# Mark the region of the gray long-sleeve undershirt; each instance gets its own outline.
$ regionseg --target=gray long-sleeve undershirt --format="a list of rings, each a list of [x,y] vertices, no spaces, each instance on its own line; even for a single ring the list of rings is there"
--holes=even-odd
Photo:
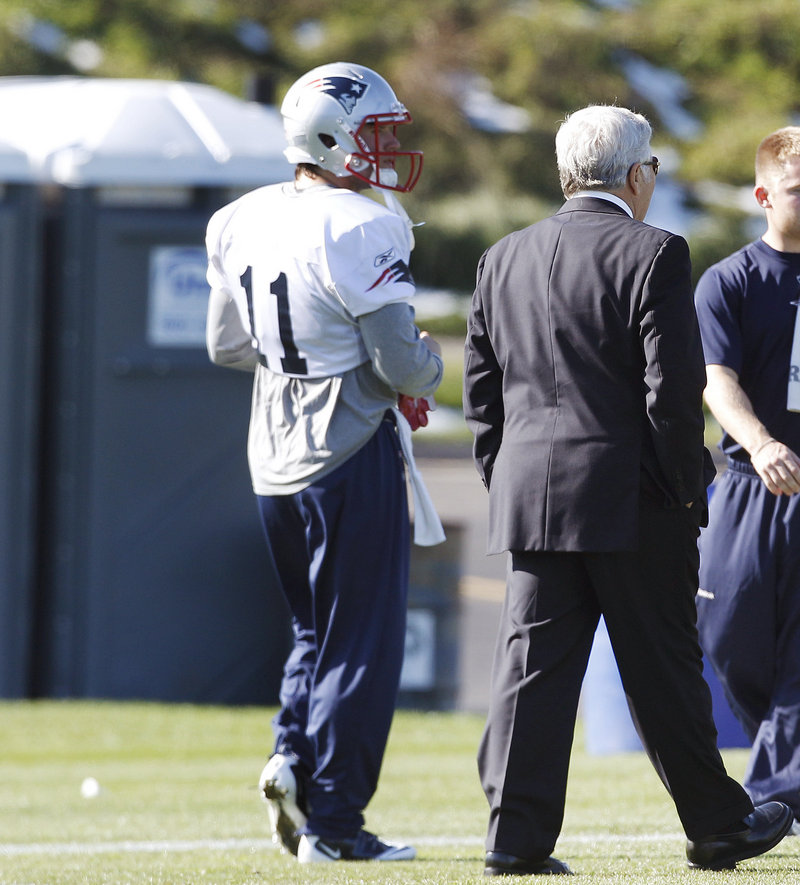
[[[259,363],[249,332],[242,327],[233,304],[221,293],[212,293],[207,326],[208,352],[214,363],[255,372],[248,450],[253,487],[257,495],[293,494],[335,469],[363,446],[376,431],[387,409],[395,404],[398,391],[414,397],[432,395],[442,379],[443,365],[440,357],[434,354],[420,338],[414,322],[414,309],[407,303],[392,303],[357,319],[369,360],[339,376],[318,379],[292,378],[275,374]]]

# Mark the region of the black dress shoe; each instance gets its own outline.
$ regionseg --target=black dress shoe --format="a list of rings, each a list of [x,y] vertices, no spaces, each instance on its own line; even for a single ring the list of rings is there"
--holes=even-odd
[[[486,853],[484,874],[490,876],[513,875],[552,875],[556,874],[573,875],[567,864],[555,858],[549,857],[542,860],[533,860],[522,858],[502,852],[491,851]]]
[[[693,868],[717,870],[734,868],[738,861],[757,856],[773,848],[791,829],[794,817],[790,808],[782,802],[773,801],[757,806],[753,812],[744,818],[742,829],[733,832],[712,835],[695,840],[688,840],[686,850],[688,865]]]

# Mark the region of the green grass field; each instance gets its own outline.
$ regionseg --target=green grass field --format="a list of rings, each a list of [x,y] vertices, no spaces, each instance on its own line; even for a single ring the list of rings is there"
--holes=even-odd
[[[419,848],[417,861],[391,864],[344,863],[303,868],[270,845],[267,818],[254,786],[271,743],[270,710],[127,703],[57,702],[0,702],[0,884],[7,885],[174,883],[338,883],[404,883],[440,885],[482,881],[482,845],[486,811],[476,774],[475,753],[483,723],[481,717],[463,714],[397,713],[379,789],[367,812],[367,827],[387,837],[409,840]],[[800,881],[800,839],[789,838],[767,855],[741,864],[735,873],[690,872],[684,864],[684,842],[673,807],[642,752],[601,758],[586,755],[580,735],[576,741],[563,834],[556,852],[578,875],[570,881],[593,883],[737,883],[741,885]],[[740,778],[746,759],[745,750],[724,753],[731,773]],[[83,798],[80,785],[89,776],[97,779],[101,790],[94,798]]]

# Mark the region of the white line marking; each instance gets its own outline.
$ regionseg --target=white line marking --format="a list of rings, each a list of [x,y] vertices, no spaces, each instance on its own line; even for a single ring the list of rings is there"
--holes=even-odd
[[[79,842],[59,843],[15,843],[0,844],[0,857],[10,857],[26,855],[92,855],[112,853],[174,853],[200,851],[251,851],[276,850],[271,840],[267,839],[230,839],[151,841],[122,841],[83,843]],[[619,834],[598,833],[590,834],[561,835],[559,844],[632,843],[680,841],[682,837],[677,833]],[[445,835],[417,838],[407,838],[400,840],[420,847],[483,846],[483,838],[479,836],[463,837]]]
[[[131,841],[83,843],[79,842],[57,843],[0,844],[0,857],[30,854],[55,855],[63,854],[70,855],[116,853],[189,852],[194,851],[257,850],[274,847],[270,840],[219,839],[215,840]]]

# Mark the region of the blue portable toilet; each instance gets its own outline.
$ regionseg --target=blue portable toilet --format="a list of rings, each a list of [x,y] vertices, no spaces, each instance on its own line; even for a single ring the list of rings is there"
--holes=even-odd
[[[41,362],[41,242],[40,203],[35,190],[30,187],[31,169],[27,153],[0,138],[0,466],[0,660],[0,697],[25,698],[30,690],[37,565],[36,546],[38,494],[37,469],[38,456]]]
[[[205,351],[205,227],[211,212],[243,191],[292,176],[283,154],[284,139],[279,112],[199,83],[59,77],[0,77],[0,113],[15,150],[26,157],[27,188],[40,196],[42,261],[40,354],[31,353],[30,384],[39,388],[39,424],[26,431],[35,443],[14,442],[36,460],[36,487],[42,494],[30,537],[35,575],[20,574],[0,607],[0,641],[4,642],[19,609],[26,609],[28,645],[17,654],[28,661],[27,693],[35,696],[129,698],[210,703],[274,703],[288,641],[287,619],[269,571],[246,466],[245,450],[251,377],[211,366]],[[14,462],[2,443],[3,475]],[[3,694],[19,691],[13,678],[5,677]]]

